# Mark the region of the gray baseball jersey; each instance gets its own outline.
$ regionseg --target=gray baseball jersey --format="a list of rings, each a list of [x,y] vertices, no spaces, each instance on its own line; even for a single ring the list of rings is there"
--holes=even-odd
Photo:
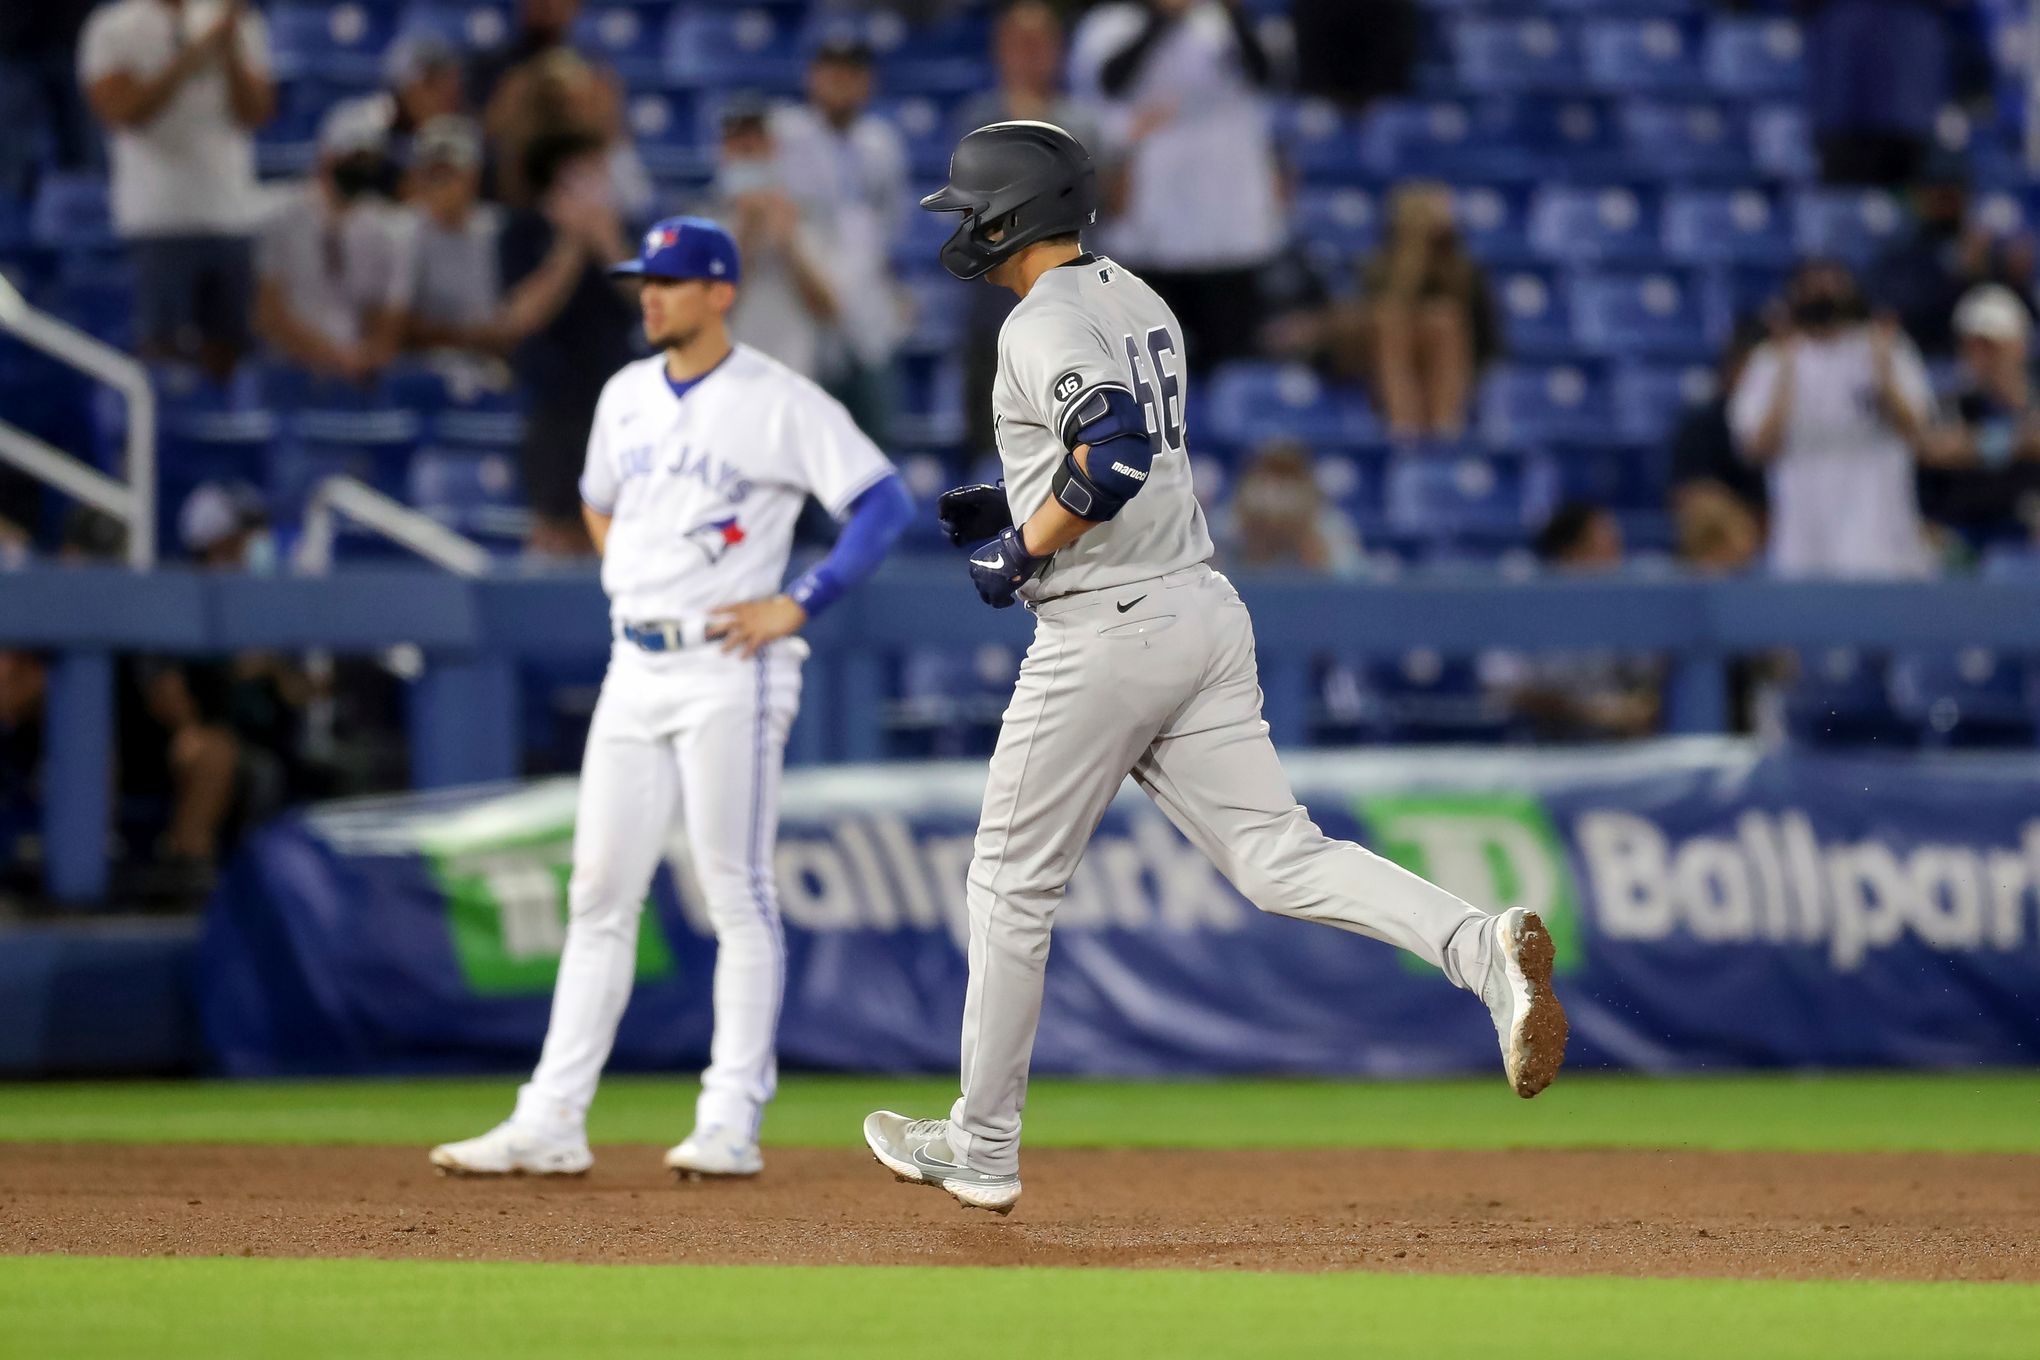
[[[1067,446],[1060,424],[1085,393],[1103,384],[1124,384],[1146,406],[1156,445],[1150,478],[1114,520],[1090,530],[1025,591],[1038,621],[991,762],[966,891],[971,927],[962,1044],[962,1094],[951,1109],[950,1146],[973,1169],[1017,1173],[1020,1129],[1054,911],[1105,809],[1129,773],[1168,818],[1259,908],[1384,939],[1436,965],[1458,986],[1477,990],[1492,958],[1492,917],[1361,846],[1328,838],[1296,801],[1263,720],[1251,620],[1231,584],[1207,565],[1211,545],[1183,453],[1181,332],[1168,308],[1143,282],[1109,260],[1084,257],[1040,278],[1004,328],[995,400],[1009,503],[1021,523],[1042,503]]]
[[[1204,516],[1193,492],[1184,428],[1187,385],[1180,325],[1164,301],[1143,281],[1109,259],[1089,255],[1044,274],[1011,313],[1001,333],[993,404],[1000,458],[1015,523],[1024,523],[1049,496],[1055,474],[1070,446],[1066,424],[1085,397],[1101,386],[1125,387],[1141,402],[1153,440],[1155,457],[1147,481],[1119,515],[1061,552],[1020,593],[1033,604],[1071,593],[1120,587],[1209,560],[1214,550]]]

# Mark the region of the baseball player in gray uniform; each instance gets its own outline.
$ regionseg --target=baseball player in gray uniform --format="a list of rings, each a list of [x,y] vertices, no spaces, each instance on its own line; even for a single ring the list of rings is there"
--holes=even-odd
[[[863,1134],[874,1155],[901,1180],[943,1188],[965,1205],[1008,1213],[1022,1194],[1017,1149],[1054,913],[1099,820],[1127,774],[1248,899],[1262,909],[1368,935],[1420,956],[1487,1003],[1498,1033],[1508,1082],[1525,1098],[1548,1086],[1562,1063],[1568,1024],[1551,984],[1554,945],[1537,915],[1518,909],[1493,916],[1357,845],[1327,838],[1296,800],[1262,720],[1252,621],[1231,584],[1207,565],[1213,547],[1193,489],[1185,442],[1186,375],[1179,322],[1151,288],[1112,260],[1084,252],[1079,235],[1097,216],[1096,176],[1085,148],[1057,126],[1025,121],[995,124],[965,136],[953,156],[949,184],[921,206],[962,217],[940,258],[961,279],[985,278],[1021,296],[1000,337],[995,414],[1004,487],[958,487],[939,503],[952,542],[971,546],[970,571],[981,598],[997,609],[1022,600],[1038,619],[993,755],[968,879],[969,980],[962,1026],[962,1093],[945,1119],[913,1119],[885,1110],[867,1117]]]

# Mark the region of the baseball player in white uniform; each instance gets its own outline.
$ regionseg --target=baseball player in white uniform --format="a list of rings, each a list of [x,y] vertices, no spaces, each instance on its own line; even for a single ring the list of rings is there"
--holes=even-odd
[[[901,1180],[943,1188],[965,1205],[1008,1213],[1020,1197],[1019,1136],[1054,910],[1101,816],[1129,773],[1170,819],[1259,908],[1368,935],[1417,954],[1488,1004],[1512,1088],[1529,1098],[1551,1082],[1563,1059],[1567,1020],[1552,987],[1553,944],[1539,917],[1519,909],[1492,916],[1357,845],[1326,838],[1295,799],[1262,720],[1251,619],[1230,584],[1206,564],[1213,547],[1192,488],[1184,434],[1185,372],[1178,319],[1145,283],[1111,260],[1083,252],[1079,235],[1096,218],[1096,177],[1085,149],[1059,127],[1010,121],[971,132],[954,152],[949,184],[921,206],[963,216],[941,259],[961,279],[985,277],[1021,296],[1002,331],[994,403],[1004,486],[957,488],[939,506],[954,542],[974,545],[969,568],[980,597],[997,608],[1023,600],[1038,619],[992,759],[967,887],[970,973],[962,1025],[962,1093],[944,1120],[875,1112],[863,1124],[868,1147]]]
[[[785,951],[772,868],[783,749],[796,712],[807,647],[796,632],[875,568],[914,511],[894,467],[818,385],[730,337],[724,324],[741,278],[736,242],[714,221],[684,217],[659,222],[644,238],[640,256],[611,272],[639,278],[644,334],[659,353],[624,367],[604,388],[594,419],[580,491],[611,604],[615,643],[584,753],[574,843],[568,926],[543,1053],[509,1120],[480,1137],[433,1148],[431,1162],[450,1173],[580,1174],[592,1165],[584,1123],[631,987],[640,916],[677,807],[719,945],[713,985],[714,1035],[692,1133],[666,1154],[666,1165],[687,1176],[750,1176],[762,1170],[758,1127],[776,1086],[775,1034],[785,979]],[[796,518],[810,493],[845,524],[834,550],[782,590]]]

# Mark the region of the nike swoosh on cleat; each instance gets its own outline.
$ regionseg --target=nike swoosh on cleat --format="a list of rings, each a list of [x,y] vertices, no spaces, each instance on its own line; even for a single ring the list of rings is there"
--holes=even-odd
[[[934,1170],[953,1172],[964,1170],[957,1164],[945,1162],[930,1156],[924,1147],[913,1149],[909,1158],[915,1165]]]
[[[1122,604],[1116,606],[1118,612],[1124,614],[1134,607],[1141,603],[1147,597],[1144,595],[1132,601]]]

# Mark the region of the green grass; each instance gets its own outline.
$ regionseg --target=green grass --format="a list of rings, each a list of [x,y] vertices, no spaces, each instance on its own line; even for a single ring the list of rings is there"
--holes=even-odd
[[[1270,1080],[1157,1084],[1041,1080],[1031,1090],[1026,1133],[1028,1146],[1404,1146],[1454,1148],[1618,1146],[1826,1151],[1913,1150],[2040,1152],[2040,1072],[1976,1074],[1698,1077],[1674,1080],[1591,1074],[1565,1078],[1533,1103],[1516,1100],[1500,1081],[1323,1082]],[[513,1079],[400,1082],[56,1084],[0,1087],[0,1142],[30,1140],[426,1145],[479,1131],[508,1113]],[[788,1078],[766,1124],[766,1141],[783,1146],[854,1146],[861,1116],[883,1106],[929,1116],[945,1111],[955,1091],[950,1079],[811,1077]],[[592,1114],[590,1134],[597,1143],[659,1143],[677,1140],[691,1120],[695,1086],[691,1080],[637,1077],[607,1081]]]
[[[0,1258],[0,1355],[52,1359],[144,1356],[157,1360],[230,1360],[234,1357],[538,1360],[611,1360],[640,1356],[1015,1357],[1342,1356],[1532,1360],[1744,1360],[1751,1357],[2030,1358],[2040,1327],[2040,1286],[1620,1279],[948,1269],[643,1267],[342,1261],[41,1258]]]

